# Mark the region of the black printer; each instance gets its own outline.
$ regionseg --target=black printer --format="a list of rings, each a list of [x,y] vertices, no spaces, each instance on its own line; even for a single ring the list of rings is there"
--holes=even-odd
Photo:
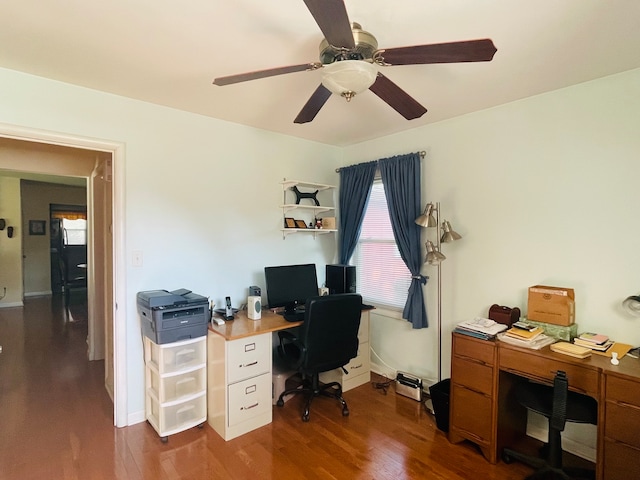
[[[176,291],[157,290],[138,292],[137,297],[137,308],[140,315],[143,333],[156,344],[164,344],[207,335],[208,324],[210,315],[207,298],[185,289],[175,290]]]

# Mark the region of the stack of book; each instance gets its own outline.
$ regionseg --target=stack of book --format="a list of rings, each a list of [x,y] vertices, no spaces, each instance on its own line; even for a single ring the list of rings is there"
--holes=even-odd
[[[502,341],[526,348],[535,349],[539,349],[556,341],[555,339],[546,335],[541,327],[529,325],[522,322],[515,322],[512,327],[497,337]]]
[[[507,329],[507,326],[486,318],[476,317],[475,319],[468,321],[461,322],[454,328],[454,332],[470,336],[487,340],[495,338],[497,334]]]
[[[614,342],[610,340],[608,336],[591,332],[585,332],[574,338],[573,343],[580,346],[588,348],[595,351],[601,352],[605,352],[612,346]]]

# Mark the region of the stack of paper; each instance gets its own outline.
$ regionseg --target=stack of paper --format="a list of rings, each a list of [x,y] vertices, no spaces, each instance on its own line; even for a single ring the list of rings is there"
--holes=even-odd
[[[538,350],[557,341],[555,338],[548,336],[543,333],[539,333],[530,339],[519,338],[518,336],[509,334],[509,332],[498,334],[497,338],[501,341],[514,345],[535,350]]]
[[[551,350],[555,352],[560,353],[574,357],[583,359],[589,357],[592,353],[590,349],[566,342],[559,342],[550,346]]]
[[[614,342],[610,340],[608,336],[602,334],[598,334],[590,332],[584,332],[578,337],[574,338],[574,344],[594,350],[594,351],[605,352],[612,346]]]
[[[454,328],[454,332],[486,340],[495,338],[497,334],[507,329],[507,326],[486,318],[476,317],[475,319],[468,321],[461,322]]]

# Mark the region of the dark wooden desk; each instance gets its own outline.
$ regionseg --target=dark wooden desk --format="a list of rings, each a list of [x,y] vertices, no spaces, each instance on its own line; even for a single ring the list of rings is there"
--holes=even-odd
[[[466,439],[477,444],[486,458],[493,463],[497,462],[503,448],[511,445],[526,432],[526,410],[514,401],[514,389],[518,383],[529,380],[552,384],[556,370],[565,370],[569,379],[570,389],[594,397],[598,402],[599,415],[596,470],[598,479],[604,480],[640,478],[640,360],[625,356],[618,366],[611,365],[609,357],[594,354],[585,360],[552,352],[548,346],[538,351],[518,347],[498,341],[486,341],[453,333],[449,441],[456,443]]]

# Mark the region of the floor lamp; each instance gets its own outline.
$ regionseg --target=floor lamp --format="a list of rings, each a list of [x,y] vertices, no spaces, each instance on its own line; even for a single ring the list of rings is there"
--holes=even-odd
[[[445,220],[440,223],[440,202],[427,204],[423,213],[414,222],[422,227],[428,228],[435,227],[437,235],[435,246],[432,240],[427,240],[426,244],[426,253],[425,264],[435,265],[437,269],[437,346],[438,368],[438,382],[442,381],[442,299],[441,262],[447,258],[441,251],[441,244],[458,240],[462,238],[459,234],[452,229],[450,222]]]

